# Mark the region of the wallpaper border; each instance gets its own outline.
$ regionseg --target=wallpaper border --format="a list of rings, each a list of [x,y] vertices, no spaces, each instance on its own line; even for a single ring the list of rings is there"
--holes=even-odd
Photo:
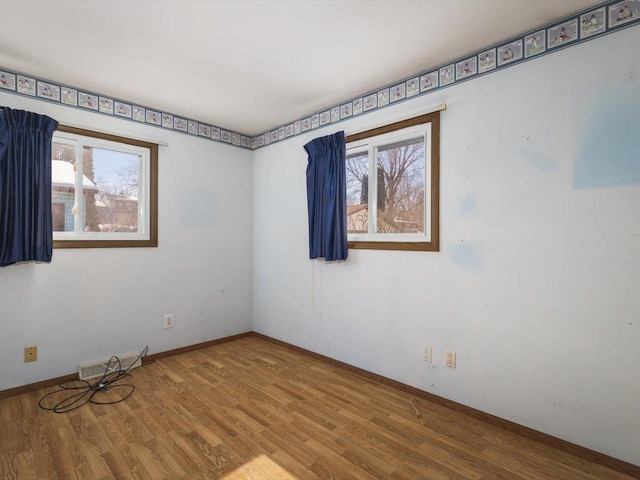
[[[432,68],[406,79],[356,97],[342,103],[255,136],[251,140],[251,149],[257,149],[324,126],[336,123],[425,95],[535,59],[638,24],[640,20],[640,0],[611,0],[561,18],[517,36]]]
[[[396,82],[252,137],[204,122],[174,114],[140,104],[0,67],[0,91],[28,97],[133,122],[140,123],[242,148],[255,150],[319,128],[407,101],[544,56],[623,29],[640,24],[640,0],[609,0],[591,8],[583,10],[517,36],[424,71],[407,79]]]
[[[105,115],[119,119],[148,125],[234,146],[250,150],[251,137],[242,134],[234,131],[203,122],[142,105],[138,103],[122,100],[115,97],[101,94],[85,89],[74,87],[38,77],[14,71],[0,67],[0,91],[28,97],[47,102],[59,104],[68,107]]]

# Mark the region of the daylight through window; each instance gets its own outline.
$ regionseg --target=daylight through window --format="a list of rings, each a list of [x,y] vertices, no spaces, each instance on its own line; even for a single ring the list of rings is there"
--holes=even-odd
[[[347,198],[347,225],[349,248],[416,250],[438,251],[439,247],[438,234],[439,130],[439,111],[353,136],[347,138],[346,176]]]
[[[52,209],[54,240],[54,248],[82,247],[112,247],[157,246],[157,145],[129,139],[64,127],[60,127],[53,137],[52,146]]]

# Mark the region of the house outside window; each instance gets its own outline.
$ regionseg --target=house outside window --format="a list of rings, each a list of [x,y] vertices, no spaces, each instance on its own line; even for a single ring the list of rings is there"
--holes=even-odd
[[[157,145],[134,140],[65,127],[60,127],[53,137],[52,146],[52,206],[54,238],[54,248],[157,246]]]

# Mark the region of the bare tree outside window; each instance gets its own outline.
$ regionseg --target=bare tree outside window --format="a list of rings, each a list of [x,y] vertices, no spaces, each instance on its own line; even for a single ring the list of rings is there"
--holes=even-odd
[[[346,177],[348,248],[384,250],[439,251],[439,153],[440,111],[436,111],[347,136]]]
[[[346,181],[347,203],[347,229],[348,233],[367,233],[368,229],[368,164],[369,160],[367,155],[357,153],[346,157]]]
[[[378,149],[377,162],[378,172],[382,172],[383,182],[378,181],[377,233],[424,233],[424,204],[425,182],[424,155],[424,142],[421,138],[396,145],[386,146]],[[385,208],[379,208],[382,203]]]
[[[94,202],[98,213],[98,232],[118,232],[122,233],[138,231],[138,208],[139,166],[141,159],[138,155],[125,153],[92,147],[85,147],[85,151],[90,150],[94,159],[94,168],[97,172],[95,182],[98,189]],[[92,228],[87,221],[86,229]]]
[[[54,237],[54,248],[102,248],[157,247],[157,199],[158,145],[139,140],[60,125],[54,135],[52,144],[52,206]]]
[[[87,146],[82,149],[83,172],[82,191],[76,191],[76,145],[72,143],[52,142],[52,204],[57,206],[53,210],[55,231],[73,232],[81,204],[83,208],[84,232],[138,232],[138,193],[140,156],[136,155]],[[78,196],[83,196],[83,203],[79,202]]]
[[[377,190],[377,233],[424,233],[424,202],[425,188],[424,141],[420,138],[377,148],[377,181],[375,186]],[[368,233],[369,173],[369,160],[366,153],[356,153],[346,157],[346,168],[348,233]]]

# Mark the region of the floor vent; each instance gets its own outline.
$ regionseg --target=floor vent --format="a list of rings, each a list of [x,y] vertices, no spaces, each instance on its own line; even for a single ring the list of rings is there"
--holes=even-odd
[[[114,358],[84,363],[79,366],[79,378],[82,380],[87,380],[102,377],[105,373],[110,373],[118,370],[119,369],[125,370],[130,367],[133,369],[141,366],[142,363],[138,353],[132,353],[128,354],[118,355],[120,363]]]

